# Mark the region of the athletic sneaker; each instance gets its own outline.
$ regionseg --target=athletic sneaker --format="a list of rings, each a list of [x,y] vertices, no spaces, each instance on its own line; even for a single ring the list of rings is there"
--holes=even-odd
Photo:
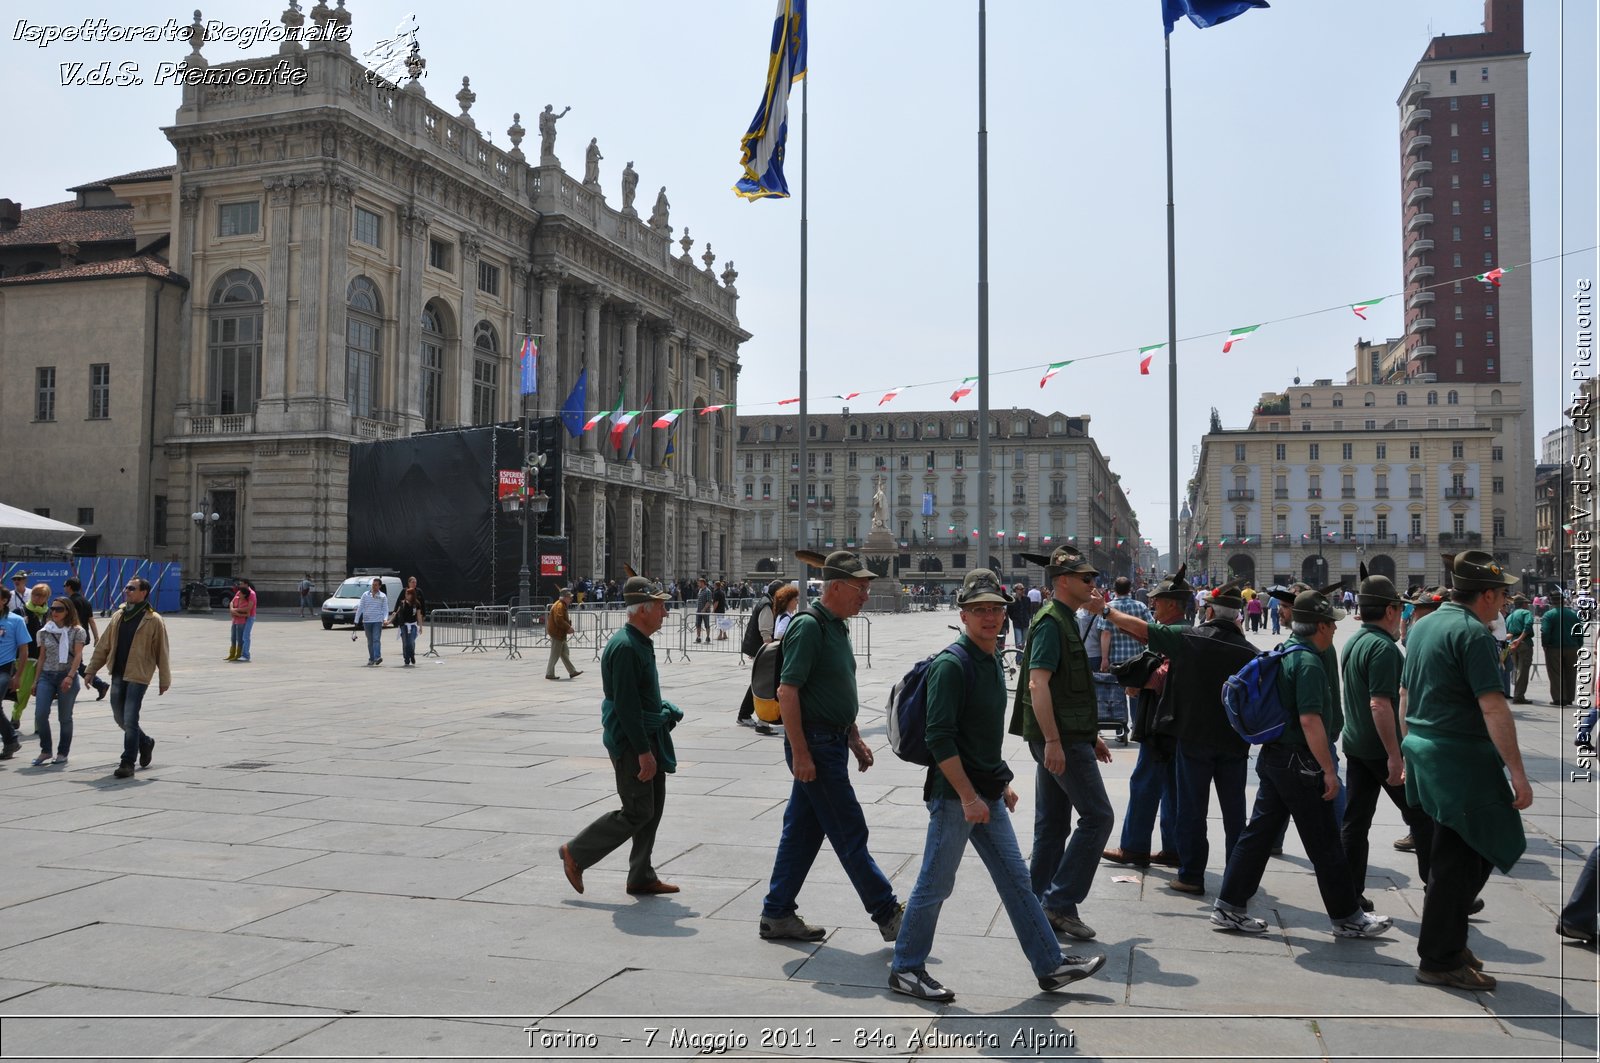
[[[1379,916],[1359,910],[1353,917],[1335,922],[1332,929],[1333,934],[1338,937],[1355,938],[1378,937],[1388,931],[1392,926],[1392,918],[1387,916]]]
[[[925,1000],[939,1002],[948,1002],[954,999],[955,994],[929,975],[925,969],[890,971],[888,986],[895,992]]]
[[[766,940],[783,940],[820,941],[828,935],[826,929],[808,924],[796,913],[777,919],[761,918],[759,926],[759,936]]]
[[[1096,936],[1096,931],[1076,916],[1062,912],[1046,909],[1047,920],[1057,932],[1082,940],[1090,940]]]
[[[1219,907],[1213,909],[1210,919],[1216,929],[1239,931],[1247,933],[1265,933],[1270,927],[1265,921],[1252,917],[1245,913]]]
[[[1104,955],[1093,957],[1084,957],[1073,955],[1064,955],[1062,964],[1048,974],[1038,978],[1039,987],[1044,990],[1055,990],[1094,974],[1104,966],[1106,959]]]

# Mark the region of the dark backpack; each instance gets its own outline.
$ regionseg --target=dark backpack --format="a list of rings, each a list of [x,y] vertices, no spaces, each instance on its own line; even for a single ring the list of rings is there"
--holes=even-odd
[[[753,697],[775,701],[782,670],[783,656],[783,639],[777,639],[772,642],[762,644],[753,655],[754,659],[751,669],[751,688]],[[797,612],[790,622],[790,627],[785,633],[803,616],[815,616],[812,608],[808,607]]]
[[[1283,659],[1292,653],[1301,652],[1315,653],[1314,648],[1298,643],[1281,645],[1252,659],[1223,683],[1221,697],[1230,726],[1246,741],[1252,744],[1263,744],[1280,738],[1288,721],[1288,714],[1279,697],[1278,681]]]
[[[763,609],[770,609],[772,605],[771,601],[763,600],[757,604],[751,613],[747,621],[741,645],[741,653],[747,657],[754,658],[764,644],[762,638],[759,625],[759,619],[762,614]]]
[[[900,759],[927,767],[935,767],[936,761],[926,745],[926,694],[928,673],[932,663],[941,653],[949,652],[961,663],[969,694],[974,684],[973,664],[965,649],[958,643],[952,643],[946,648],[915,663],[892,689],[886,707],[886,724],[889,743],[892,750]]]

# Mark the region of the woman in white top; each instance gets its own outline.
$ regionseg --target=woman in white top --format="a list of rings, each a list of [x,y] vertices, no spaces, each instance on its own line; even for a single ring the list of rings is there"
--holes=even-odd
[[[368,666],[382,665],[382,629],[391,612],[381,578],[373,578],[370,590],[363,593],[356,611],[355,622],[366,630],[369,657]]]
[[[76,609],[67,597],[56,597],[50,604],[47,620],[40,629],[36,640],[39,652],[34,698],[36,731],[40,742],[40,755],[32,762],[35,767],[48,763],[67,765],[73,734],[73,707],[80,687],[77,674],[88,634],[79,623]],[[57,706],[60,729],[60,742],[52,759],[52,736],[49,719],[52,702]]]

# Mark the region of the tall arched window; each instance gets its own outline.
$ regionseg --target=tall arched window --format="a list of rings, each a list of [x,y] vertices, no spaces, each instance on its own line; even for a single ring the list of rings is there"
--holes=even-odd
[[[488,321],[480,321],[474,332],[473,422],[479,425],[495,423],[498,405],[499,347],[497,332]]]
[[[217,414],[251,413],[259,396],[263,301],[263,293],[258,279],[247,270],[237,269],[228,272],[219,279],[212,292],[208,326],[208,401]]]
[[[1452,390],[1447,393],[1446,399],[1447,405],[1455,405],[1459,404],[1459,395],[1457,391]]]
[[[1407,393],[1403,391],[1397,393],[1396,400],[1397,406],[1405,406],[1408,404]]]
[[[360,276],[351,281],[347,295],[347,335],[346,398],[352,416],[373,417],[378,402],[381,305],[378,290],[370,279]]]
[[[445,337],[441,316],[434,304],[430,303],[421,314],[421,335],[419,352],[420,372],[419,407],[426,429],[437,429],[443,422],[444,363]]]

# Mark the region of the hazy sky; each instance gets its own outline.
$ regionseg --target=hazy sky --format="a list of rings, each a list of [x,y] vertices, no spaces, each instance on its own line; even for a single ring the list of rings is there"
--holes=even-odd
[[[1432,34],[1479,31],[1482,0],[1286,0],[1205,32],[1182,23],[1173,36],[1177,199],[1181,486],[1213,405],[1227,427],[1241,427],[1260,391],[1346,372],[1355,339],[1399,335],[1404,305],[1390,298],[1363,325],[1344,306],[1402,290],[1397,97]],[[1166,351],[1143,378],[1133,348],[1166,339],[1162,43],[1159,0],[992,0],[988,17],[992,405],[1094,415],[1093,433],[1125,484],[1146,536],[1165,549],[1167,534]],[[674,226],[738,265],[741,323],[755,336],[741,351],[740,405],[750,413],[796,393],[799,199],[747,203],[734,196],[739,144],[763,86],[772,0],[599,0],[509,3],[347,0],[358,53],[415,13],[431,99],[452,109],[463,74],[478,96],[471,114],[503,149],[514,111],[531,131],[542,105],[570,106],[556,151],[579,174],[588,138],[599,137],[602,181],[614,206],[625,161],[639,170],[642,209],[667,184]],[[976,2],[813,1],[810,41],[810,389],[818,412],[837,412],[835,393],[862,391],[851,407],[865,410],[892,386],[938,381],[906,392],[884,409],[948,408],[953,382],[976,371]],[[17,39],[19,19],[47,26],[57,5],[8,3],[0,54],[12,92],[0,193],[30,207],[67,198],[65,187],[174,159],[158,128],[174,119],[177,87],[62,87],[61,63],[134,62],[152,80],[157,62],[185,56],[186,44],[55,43],[43,48]],[[1590,0],[1527,0],[1534,260],[1596,244],[1596,5]],[[1534,267],[1536,433],[1558,424],[1575,278],[1597,276],[1592,251]],[[203,16],[237,26],[277,19],[284,4],[231,0],[204,5]],[[74,3],[72,16],[128,24],[128,3]],[[1225,357],[1220,338],[1181,339],[1291,317],[1266,327]],[[143,3],[139,20],[187,23],[193,8]],[[797,88],[787,174],[798,191],[800,155]],[[211,62],[275,51],[211,42]],[[1041,391],[1042,365],[1080,358]]]

